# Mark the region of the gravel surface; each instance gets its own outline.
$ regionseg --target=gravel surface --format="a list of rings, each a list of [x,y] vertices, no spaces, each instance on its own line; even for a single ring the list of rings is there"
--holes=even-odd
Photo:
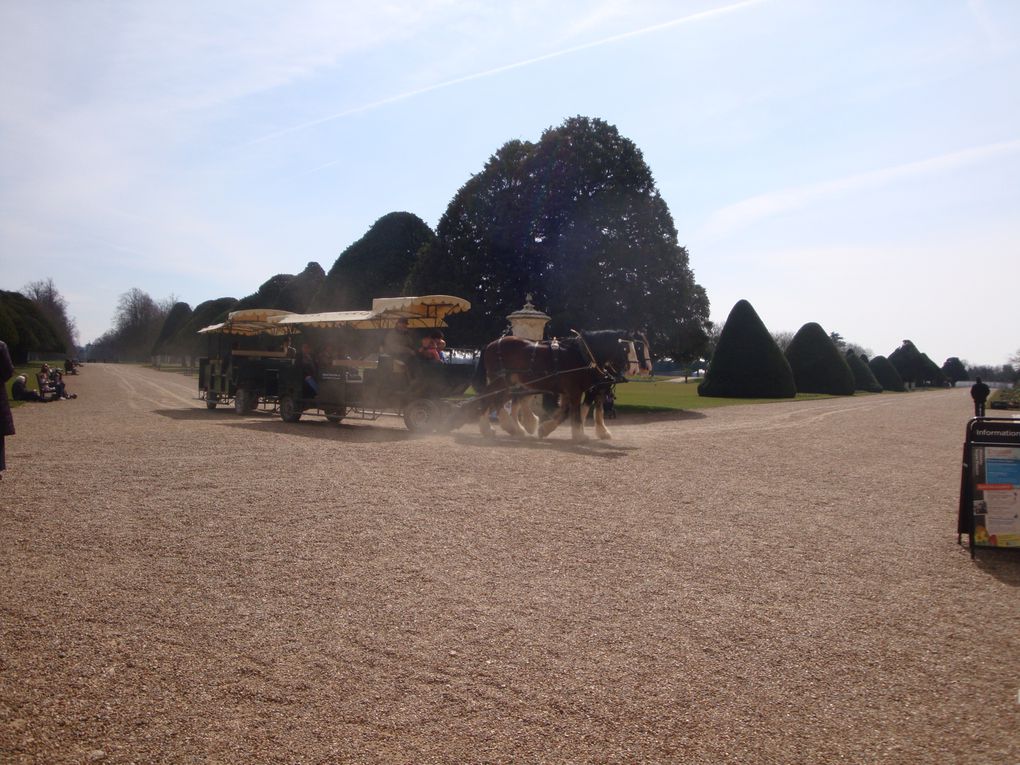
[[[395,418],[336,426],[316,418],[291,425],[262,412],[242,417],[196,400],[194,378],[128,366],[91,365],[68,381],[78,400],[19,407],[0,501],[0,763],[1005,763],[1020,763],[1020,555],[983,549],[973,561],[954,535],[962,442],[971,406],[966,389],[748,406],[615,420],[613,441],[574,445],[565,426],[546,441],[481,438],[474,426],[446,436],[411,436]]]

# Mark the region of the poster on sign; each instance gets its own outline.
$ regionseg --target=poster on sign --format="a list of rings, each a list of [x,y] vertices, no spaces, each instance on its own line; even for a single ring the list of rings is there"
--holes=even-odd
[[[978,544],[1000,547],[1020,547],[1020,448],[994,447],[976,447],[975,463],[983,466],[983,470],[975,478],[974,514],[975,518],[975,540]]]

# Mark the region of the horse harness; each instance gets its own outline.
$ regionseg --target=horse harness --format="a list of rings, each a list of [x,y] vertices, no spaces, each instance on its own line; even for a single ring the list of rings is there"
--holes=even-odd
[[[552,373],[527,381],[527,388],[520,384],[512,388],[509,378],[513,373],[534,372],[538,350],[541,342],[532,342],[529,364],[528,368],[516,368],[507,366],[502,353],[502,346],[506,336],[499,338],[496,344],[496,352],[498,367],[492,375],[493,380],[500,377],[506,378],[511,395],[528,395],[536,393],[533,386],[546,380],[573,373],[594,368],[605,379],[592,385],[589,390],[611,384],[618,376],[614,369],[612,374],[598,364],[597,360],[581,334],[575,330],[571,330],[589,361],[587,365],[563,370],[559,369],[560,357],[559,351],[561,347],[556,338],[549,342],[550,357],[553,369]],[[539,392],[556,393],[553,389]]]

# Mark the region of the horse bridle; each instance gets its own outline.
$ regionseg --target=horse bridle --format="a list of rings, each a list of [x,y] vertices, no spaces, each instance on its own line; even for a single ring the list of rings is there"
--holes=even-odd
[[[607,361],[604,366],[600,365],[581,333],[575,329],[571,329],[571,333],[576,337],[588,358],[591,366],[600,372],[606,378],[614,383],[624,381],[626,376],[617,370],[611,361]],[[621,338],[618,342],[624,342]]]

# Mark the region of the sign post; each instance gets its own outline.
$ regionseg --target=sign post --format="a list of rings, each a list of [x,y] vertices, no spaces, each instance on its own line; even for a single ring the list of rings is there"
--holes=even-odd
[[[973,418],[968,424],[964,448],[958,526],[958,542],[963,534],[968,534],[971,556],[975,555],[976,547],[1020,548],[1020,420],[1004,418]]]

